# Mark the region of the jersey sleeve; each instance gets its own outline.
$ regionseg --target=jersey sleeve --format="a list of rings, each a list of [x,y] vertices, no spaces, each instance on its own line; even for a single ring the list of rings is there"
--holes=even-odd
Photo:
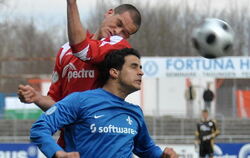
[[[213,122],[213,132],[212,133],[214,137],[218,136],[220,133],[220,132],[217,127],[217,124],[215,120],[211,121]]]
[[[195,139],[196,141],[200,141],[200,131],[199,124],[197,122],[195,134]]]
[[[30,131],[30,138],[33,143],[36,144],[45,155],[47,157],[51,158],[57,151],[62,150],[63,150],[55,141],[52,136],[56,131],[64,126],[72,123],[76,121],[78,117],[79,113],[80,104],[78,100],[79,100],[79,93],[72,93],[72,94],[66,97],[62,100],[58,102],[44,113],[32,126],[31,130]]]
[[[65,54],[69,51],[71,51],[70,47],[68,43],[65,43],[60,49],[57,54],[55,63],[52,75],[52,79],[50,87],[47,95],[51,97],[54,101],[58,101],[61,100],[62,96],[62,84],[61,80],[62,74],[62,70],[63,68],[61,62],[62,64],[62,59],[64,55]]]
[[[135,138],[135,146],[133,151],[137,156],[145,158],[161,158],[163,151],[159,148],[161,147],[156,146],[154,142],[153,141],[150,136],[144,120],[142,116],[141,123],[140,128],[139,128],[137,136]]]
[[[84,61],[87,61],[93,63],[99,63],[104,60],[106,54],[113,50],[116,50],[126,48],[131,48],[131,46],[128,41],[119,36],[112,36],[108,38],[100,40],[93,40],[88,36],[84,41],[76,45],[71,45],[73,55]]]

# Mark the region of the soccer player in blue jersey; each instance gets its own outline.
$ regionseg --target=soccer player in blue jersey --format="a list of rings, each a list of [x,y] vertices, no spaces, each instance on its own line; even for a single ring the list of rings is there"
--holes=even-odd
[[[155,145],[153,141],[150,137],[145,123],[142,111],[140,107],[129,103],[123,100],[130,94],[140,89],[143,74],[140,62],[140,56],[138,52],[130,47],[125,49],[117,50],[109,53],[100,67],[101,70],[100,79],[103,85],[102,88],[81,92],[77,92],[73,93],[57,103],[43,114],[38,121],[33,124],[30,135],[31,141],[34,142],[47,157],[64,158],[82,157],[93,158],[128,158],[132,157],[133,153],[140,157],[147,158],[178,158],[174,150],[170,148],[165,148],[163,152],[159,147]],[[67,145],[64,150],[55,142],[52,136],[58,129],[66,126],[65,141]]]

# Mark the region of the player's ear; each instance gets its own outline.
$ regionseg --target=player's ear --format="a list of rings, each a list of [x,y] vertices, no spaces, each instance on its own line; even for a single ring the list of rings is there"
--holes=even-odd
[[[104,17],[111,16],[109,15],[114,15],[114,9],[110,9],[107,11],[106,12],[104,15]]]
[[[115,69],[116,68],[111,68],[109,71],[110,77],[114,79],[117,79],[119,74],[119,70]]]

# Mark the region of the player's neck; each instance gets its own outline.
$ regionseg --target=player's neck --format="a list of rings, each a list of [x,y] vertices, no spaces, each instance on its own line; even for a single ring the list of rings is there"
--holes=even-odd
[[[209,121],[209,118],[204,119],[206,118],[202,118],[202,121],[205,122]]]
[[[129,93],[125,91],[114,83],[110,82],[107,82],[103,87],[103,89],[123,99],[125,99],[128,95]]]

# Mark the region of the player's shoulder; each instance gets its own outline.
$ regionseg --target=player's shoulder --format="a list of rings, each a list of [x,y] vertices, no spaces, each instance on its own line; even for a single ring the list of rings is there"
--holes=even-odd
[[[94,98],[100,98],[98,99],[103,98],[108,98],[112,97],[109,93],[101,88],[96,88],[98,89],[93,89],[79,92],[79,95],[80,93],[81,97],[85,97],[87,96],[88,98],[92,98],[96,99]]]
[[[62,45],[59,52],[60,54],[64,54],[70,51],[71,51],[71,46],[70,48],[69,42],[66,42],[66,43]]]
[[[120,42],[118,41],[126,40],[122,37],[117,35],[113,35],[113,36],[106,37],[101,39],[101,41],[115,41]]]
[[[85,91],[74,92],[70,93],[67,97],[64,98],[68,98],[70,100],[75,100],[77,102],[85,102],[85,101],[90,99],[93,98],[95,99],[97,96],[96,97],[96,93],[97,95],[96,90],[87,90]]]
[[[80,93],[82,92],[73,92],[66,96],[67,97],[72,97],[70,98],[74,97],[77,97],[82,94]]]
[[[211,122],[215,124],[216,123],[218,122],[214,119],[210,119],[209,122]]]
[[[69,55],[73,56],[71,48],[69,44],[69,42],[68,42],[64,44],[63,44],[59,50],[57,55],[59,59],[59,60],[61,64],[64,57]]]
[[[135,111],[142,116],[143,116],[143,112],[141,107],[138,105],[131,103],[127,101],[125,101],[123,102],[127,105],[124,105],[130,109],[134,110]]]
[[[206,121],[205,124],[209,126],[213,126],[216,125],[216,121],[214,119],[210,119]]]
[[[196,121],[196,124],[199,125],[204,124],[203,120],[200,119]]]
[[[91,97],[97,97],[98,95],[102,95],[103,93],[101,89],[102,88],[99,88],[95,89],[89,90],[78,92],[81,96],[86,97],[84,96]]]
[[[136,108],[140,109],[142,108],[138,105],[131,103],[127,101],[125,101],[127,105],[128,104],[130,106],[132,106]]]

